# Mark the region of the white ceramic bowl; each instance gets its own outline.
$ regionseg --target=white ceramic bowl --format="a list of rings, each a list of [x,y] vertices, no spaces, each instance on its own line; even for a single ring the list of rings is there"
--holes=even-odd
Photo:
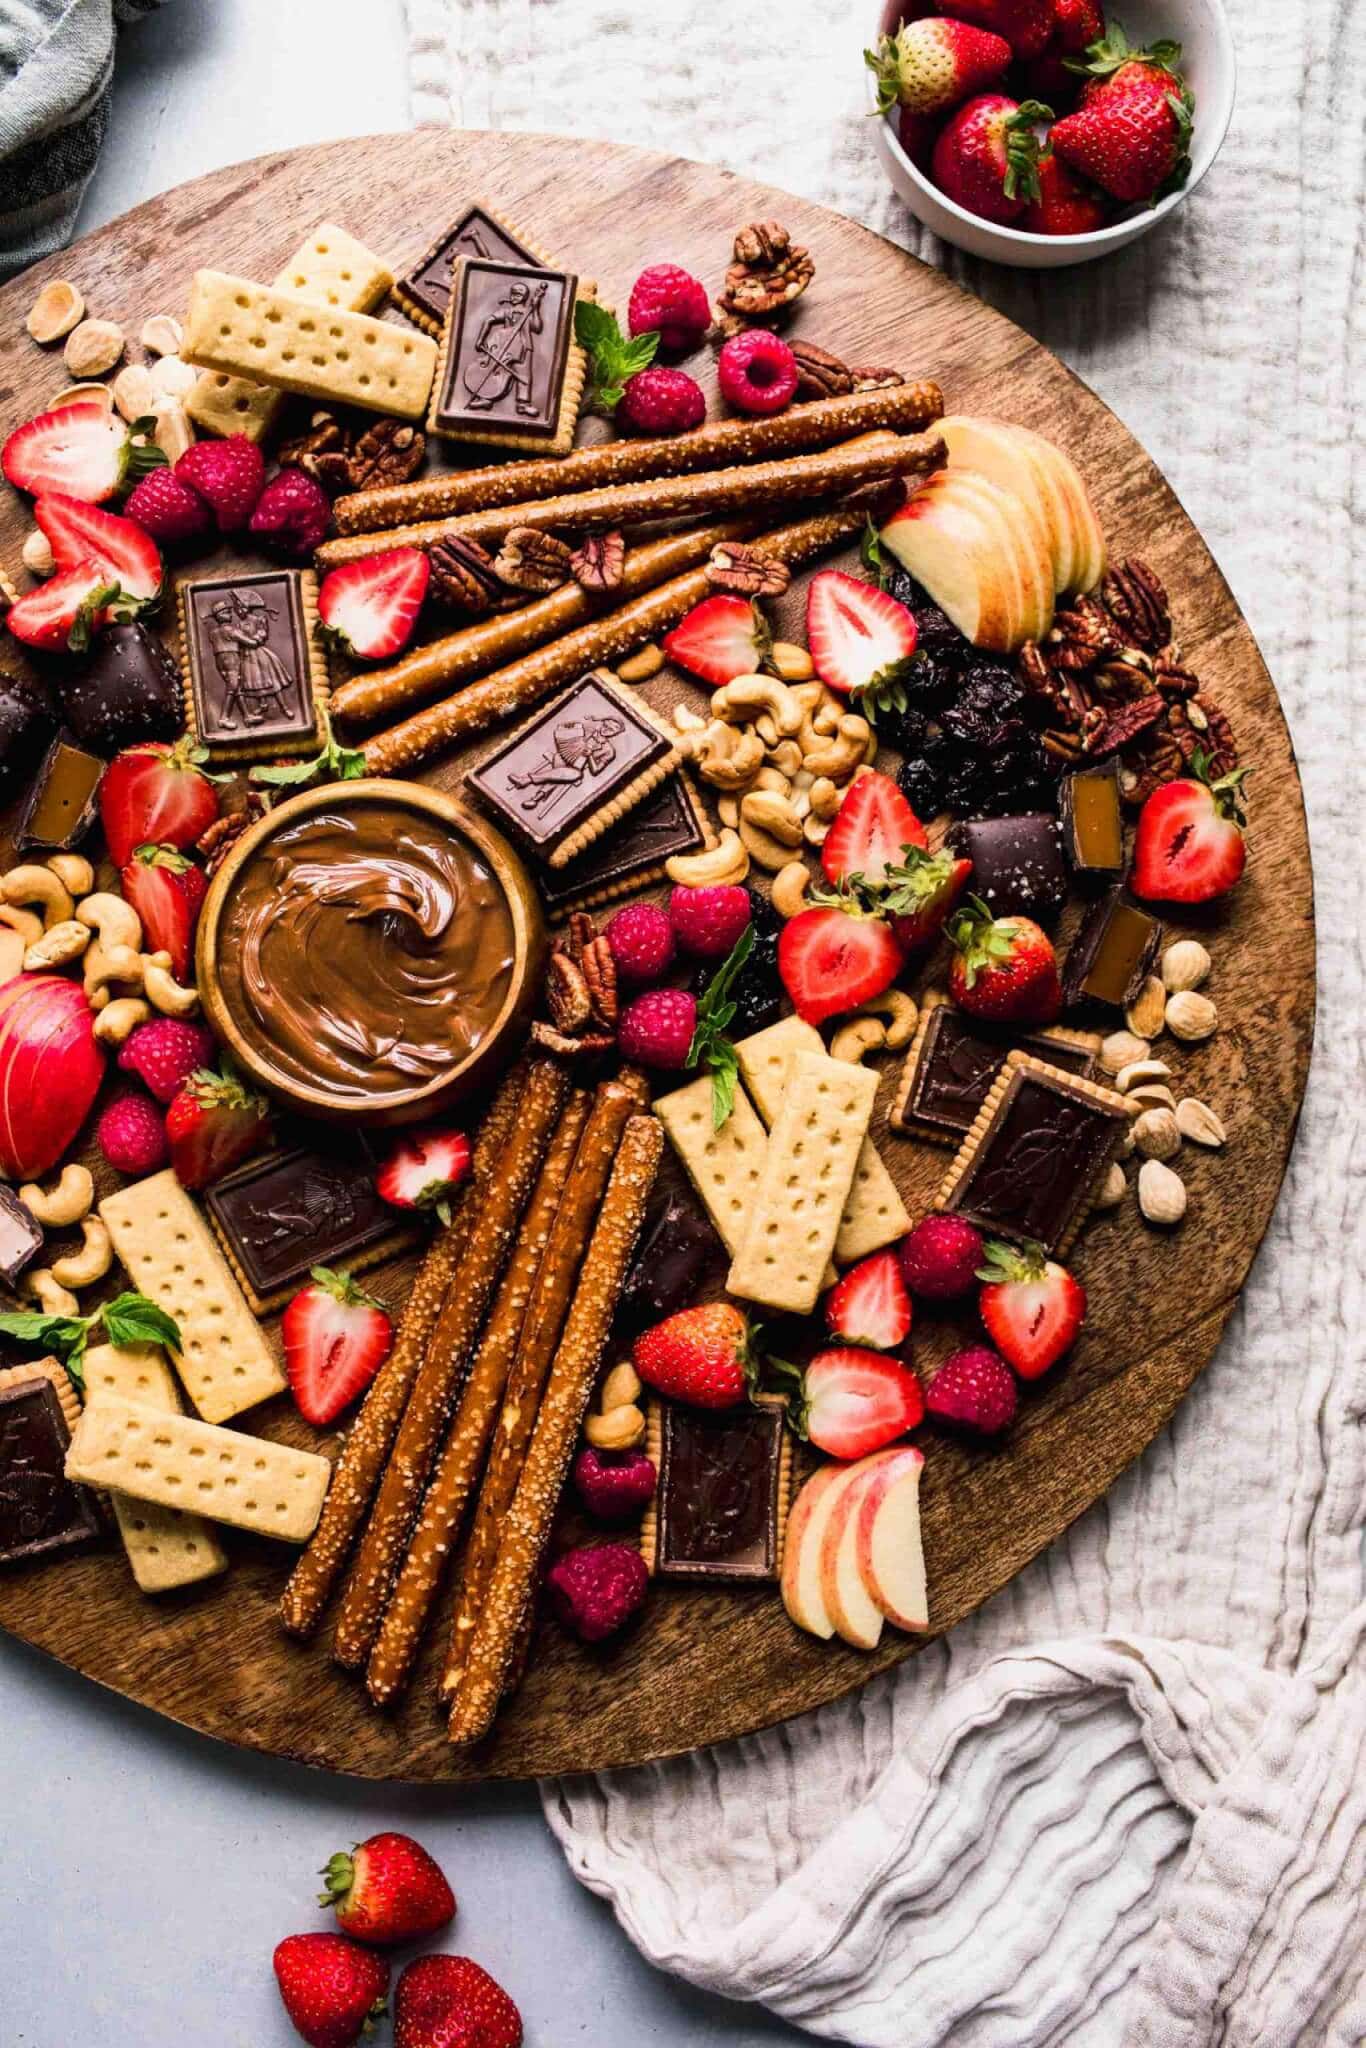
[[[1094,260],[1137,240],[1165,219],[1194,191],[1212,165],[1228,130],[1235,98],[1236,62],[1234,46],[1222,0],[1116,0],[1112,10],[1135,44],[1146,45],[1165,36],[1183,44],[1183,71],[1195,96],[1191,173],[1185,186],[1153,207],[1137,210],[1107,227],[1081,235],[1052,238],[989,222],[957,205],[914,165],[899,143],[894,118],[875,120],[877,149],[894,189],[920,221],[948,242],[976,256],[1021,268],[1053,268]],[[903,15],[899,0],[883,0],[878,13],[878,35],[893,33]],[[876,82],[870,69],[867,76],[870,104],[876,111]],[[952,0],[944,0],[942,12],[953,15]]]

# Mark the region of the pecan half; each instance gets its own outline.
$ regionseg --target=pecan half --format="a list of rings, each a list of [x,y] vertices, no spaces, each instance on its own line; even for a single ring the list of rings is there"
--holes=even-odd
[[[590,940],[582,952],[581,971],[589,993],[592,1019],[602,1030],[611,1031],[615,1029],[619,1014],[617,971],[609,941],[604,935]]]
[[[536,528],[520,526],[511,529],[505,536],[494,566],[500,581],[512,588],[536,594],[546,594],[569,580],[572,572],[573,552],[567,544],[553,535]]]
[[[1038,643],[1030,642],[1020,651],[1019,672],[1028,691],[1043,704],[1050,722],[1066,731],[1079,732],[1084,718],[1091,707],[1091,697],[1078,672],[1056,672]]]
[[[578,911],[570,914],[563,949],[577,964],[581,965],[586,951],[596,937],[596,926],[591,914],[585,911]]]
[[[1182,665],[1176,643],[1170,643],[1156,654],[1154,662],[1154,679],[1159,690],[1170,699],[1187,699],[1196,696],[1201,688],[1198,677]]]
[[[907,381],[902,372],[891,368],[878,366],[856,366],[851,369],[852,389],[857,393],[900,387]]]
[[[802,340],[795,340],[790,344],[796,365],[797,375],[796,397],[797,401],[845,395],[854,390],[854,374],[841,358],[816,344]]]
[[[625,560],[624,536],[618,531],[587,535],[570,557],[571,574],[584,590],[596,593],[605,593],[618,589],[622,583]]]
[[[586,1029],[592,1018],[593,1008],[589,985],[582,967],[565,952],[557,950],[551,954],[547,969],[545,988],[547,1008],[552,1022],[558,1031],[566,1036],[576,1038]]]
[[[577,1038],[566,1036],[547,1023],[538,1020],[532,1023],[530,1035],[533,1041],[549,1052],[562,1058],[573,1058],[599,1055],[615,1047],[615,1037],[609,1034],[591,1034]]]
[[[1159,786],[1185,773],[1185,760],[1174,736],[1166,727],[1153,727],[1142,737],[1137,746],[1127,752],[1121,764],[1121,796],[1127,808],[1139,810]]]
[[[1159,694],[1152,693],[1118,705],[1103,715],[1103,721],[1088,739],[1087,751],[1096,757],[1105,757],[1126,747],[1152,728],[1166,722],[1168,708],[1166,702]]]
[[[430,586],[433,595],[442,602],[478,617],[492,611],[506,611],[520,601],[500,581],[492,556],[475,540],[461,535],[438,542],[429,550]]]
[[[714,547],[705,567],[706,582],[714,589],[750,598],[774,598],[782,595],[790,585],[790,570],[787,564],[757,548],[731,541]]]
[[[365,430],[356,442],[350,458],[350,489],[356,491],[405,482],[415,475],[425,458],[425,435],[408,421],[381,417]]]
[[[300,467],[331,493],[349,488],[349,470],[347,438],[340,424],[330,412],[321,409],[312,415],[306,432],[281,445],[277,458],[281,467]]]
[[[1121,643],[1109,615],[1093,598],[1082,596],[1077,598],[1071,608],[1058,612],[1048,638],[1048,659],[1056,670],[1084,670],[1118,650]]]
[[[1170,640],[1171,626],[1167,592],[1154,572],[1141,559],[1131,558],[1109,571],[1101,585],[1101,599],[1125,638],[1151,652]]]
[[[1169,708],[1169,727],[1181,752],[1185,764],[1189,766],[1197,752],[1204,754],[1208,773],[1216,779],[1232,772],[1240,764],[1238,747],[1229,718],[1208,696],[1173,703]]]
[[[204,859],[206,872],[211,876],[223,862],[232,846],[245,830],[265,813],[265,803],[261,794],[252,790],[241,808],[222,814],[209,825],[196,843],[196,849]]]
[[[745,320],[760,320],[789,308],[806,289],[814,275],[814,264],[806,248],[794,244],[786,228],[774,221],[760,221],[741,230],[734,242],[734,260],[726,271],[725,284],[718,303],[721,314]]]

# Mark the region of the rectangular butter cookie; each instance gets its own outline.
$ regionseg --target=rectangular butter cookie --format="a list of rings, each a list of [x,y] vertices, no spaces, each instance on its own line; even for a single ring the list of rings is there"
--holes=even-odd
[[[199,1515],[142,1501],[116,1491],[109,1497],[135,1582],[149,1596],[206,1580],[226,1570],[228,1557],[212,1527]],[[84,1370],[88,1400],[102,1395],[118,1397],[167,1414],[180,1414],[181,1406],[174,1377],[158,1348],[98,1345],[85,1352]]]
[[[183,358],[199,367],[243,375],[300,395],[407,419],[420,419],[426,410],[438,351],[431,338],[409,328],[339,308],[321,307],[305,298],[219,271],[200,270],[194,276],[182,350]]]

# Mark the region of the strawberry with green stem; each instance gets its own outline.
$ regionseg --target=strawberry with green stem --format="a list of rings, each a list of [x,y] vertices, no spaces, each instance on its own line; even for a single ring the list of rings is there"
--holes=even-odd
[[[1122,203],[1152,203],[1185,185],[1191,169],[1190,147],[1194,112],[1194,95],[1179,74],[1180,45],[1164,41],[1145,51],[1132,49],[1118,27],[1092,46],[1072,67],[1089,78],[1079,107],[1054,125],[1049,139],[1053,153]]]
[[[269,1110],[264,1098],[249,1091],[235,1073],[198,1069],[188,1078],[171,1102],[165,1122],[173,1169],[184,1187],[197,1190],[222,1176],[261,1147],[269,1131]]]
[[[1137,822],[1131,883],[1135,893],[1152,902],[1199,904],[1226,895],[1239,882],[1247,863],[1242,785],[1250,770],[1240,767],[1221,777],[1215,776],[1208,755],[1197,749],[1188,774],[1160,786],[1146,801]]]
[[[981,899],[972,897],[949,921],[945,930],[954,950],[949,977],[949,991],[955,1002],[970,1014],[996,1023],[1049,1024],[1060,1014],[1062,1002],[1057,957],[1050,938],[1033,920],[1018,916],[996,918]]]
[[[917,644],[917,625],[912,613],[880,587],[837,570],[823,570],[808,585],[806,616],[807,643],[816,672],[828,687],[850,698],[871,721],[880,710],[906,710],[905,677]]]
[[[897,106],[921,117],[944,113],[965,99],[999,82],[1012,60],[1011,45],[1001,36],[957,20],[937,16],[905,24],[893,35],[881,37],[875,50],[864,50],[864,60],[877,79],[877,112],[885,115]]]
[[[147,416],[126,424],[103,400],[81,400],[37,416],[12,432],[0,450],[0,468],[11,485],[31,494],[58,493],[94,504],[104,503],[130,488],[141,475],[166,464],[166,456],[151,438],[156,422]]]
[[[986,1244],[985,1260],[976,1277],[982,1282],[978,1307],[984,1326],[1001,1356],[1024,1380],[1041,1377],[1074,1343],[1086,1315],[1087,1295],[1080,1282],[1064,1266],[1048,1258],[1042,1246],[1031,1241],[1015,1246],[993,1239]]]
[[[949,117],[935,145],[931,161],[932,179],[948,197],[968,211],[1000,225],[1014,225],[1029,203],[1040,197],[1038,124],[1052,120],[1052,109],[1034,99],[1019,103],[1005,94],[979,94]]]
[[[285,1354],[285,1372],[301,1415],[316,1426],[324,1427],[368,1388],[392,1346],[393,1324],[382,1302],[362,1288],[349,1273],[320,1266],[311,1269],[310,1282],[289,1301],[280,1326]]]

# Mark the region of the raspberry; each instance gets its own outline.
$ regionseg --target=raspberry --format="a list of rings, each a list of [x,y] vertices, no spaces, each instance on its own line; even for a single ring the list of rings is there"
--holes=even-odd
[[[190,1074],[213,1063],[216,1042],[205,1026],[161,1016],[135,1028],[120,1051],[117,1062],[122,1071],[136,1074],[157,1100],[168,1105]]]
[[[149,1096],[131,1090],[114,1097],[101,1114],[96,1127],[96,1140],[104,1157],[111,1166],[126,1174],[146,1175],[165,1166],[169,1158],[169,1148],[162,1117]]]
[[[628,310],[628,328],[632,337],[651,330],[660,333],[660,345],[669,352],[684,353],[699,346],[711,321],[711,310],[705,287],[689,273],[676,265],[658,264],[643,270],[631,292]]]
[[[331,520],[331,502],[320,484],[300,468],[289,468],[282,470],[265,486],[249,522],[249,532],[261,539],[268,551],[285,559],[306,560],[325,537]]]
[[[748,414],[768,415],[780,412],[791,403],[798,384],[797,362],[788,344],[769,330],[753,328],[735,335],[724,344],[718,358],[718,381],[723,398],[738,409]]]
[[[988,1437],[997,1435],[1013,1422],[1019,1402],[1015,1379],[1001,1357],[987,1346],[977,1344],[954,1353],[937,1371],[926,1396],[926,1411],[936,1421],[975,1436]]]
[[[621,1015],[617,1032],[618,1049],[624,1059],[659,1069],[676,1070],[685,1066],[695,1029],[697,1008],[696,998],[685,991],[662,989],[648,992],[636,998]]]
[[[678,944],[686,952],[702,959],[725,959],[751,920],[751,906],[748,891],[737,885],[715,885],[707,887],[676,886],[672,891],[669,902],[669,915]]]
[[[174,466],[174,476],[200,495],[209,504],[220,532],[235,531],[245,527],[262,493],[265,477],[265,464],[260,449],[242,434],[221,439],[198,442],[184,452]]]
[[[626,906],[614,914],[605,926],[605,934],[619,973],[626,980],[644,984],[660,981],[672,964],[675,954],[674,929],[666,913],[656,904],[641,902]]]
[[[189,541],[205,533],[212,523],[209,507],[194,489],[167,467],[159,467],[139,480],[125,502],[122,512],[155,539],[165,544]]]
[[[570,1632],[586,1642],[601,1642],[619,1631],[643,1603],[648,1587],[648,1572],[639,1551],[623,1541],[588,1545],[563,1553],[548,1573],[546,1582],[557,1619]]]
[[[644,435],[665,436],[691,431],[702,423],[706,409],[705,396],[695,380],[682,371],[652,366],[627,378],[617,412],[618,420]]]
[[[985,1258],[984,1238],[973,1226],[952,1215],[929,1215],[916,1225],[899,1247],[903,1276],[911,1292],[933,1300],[950,1300],[970,1292],[976,1284],[978,1270]]]
[[[652,1460],[638,1450],[617,1453],[601,1451],[586,1445],[579,1453],[573,1467],[574,1484],[585,1507],[590,1514],[605,1522],[622,1522],[639,1513],[654,1495],[658,1475]]]

